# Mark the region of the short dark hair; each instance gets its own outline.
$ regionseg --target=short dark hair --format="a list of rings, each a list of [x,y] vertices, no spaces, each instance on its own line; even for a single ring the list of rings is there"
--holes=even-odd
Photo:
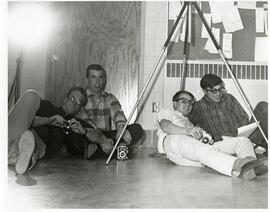
[[[223,83],[222,79],[216,75],[212,74],[208,74],[204,75],[200,81],[200,87],[203,89],[212,88]]]
[[[106,71],[102,65],[96,64],[90,64],[92,65],[88,65],[88,67],[86,69],[86,78],[88,78],[90,74],[90,70],[95,70],[102,71],[104,76],[105,76],[105,81],[107,78]]]
[[[177,100],[179,97],[180,96],[183,94],[186,94],[190,96],[190,98],[191,96],[194,101],[195,99],[195,98],[193,94],[188,91],[184,90],[179,90],[181,91],[176,92],[173,97],[172,100],[173,102]]]
[[[70,94],[70,93],[74,91],[79,91],[82,95],[83,99],[82,100],[82,104],[83,108],[87,103],[88,100],[87,95],[87,94],[84,88],[80,87],[72,87],[69,91],[67,95],[68,98]]]

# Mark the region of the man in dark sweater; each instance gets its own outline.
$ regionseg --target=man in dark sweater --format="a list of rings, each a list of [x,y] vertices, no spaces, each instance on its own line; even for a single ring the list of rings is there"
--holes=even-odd
[[[48,158],[55,156],[63,144],[66,138],[71,134],[76,134],[85,135],[87,130],[83,127],[92,127],[88,124],[81,120],[73,118],[76,113],[87,103],[87,98],[86,91],[80,87],[72,87],[69,91],[61,107],[57,107],[47,100],[43,100],[37,92],[33,90],[29,90],[19,99],[10,112],[8,118],[8,163],[16,166],[15,169],[18,174],[23,174],[28,170],[29,170],[36,164],[37,160],[43,158],[43,157]]]

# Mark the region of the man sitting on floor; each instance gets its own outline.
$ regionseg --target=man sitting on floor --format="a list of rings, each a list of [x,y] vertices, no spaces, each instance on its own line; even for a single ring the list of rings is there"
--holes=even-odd
[[[193,125],[188,119],[188,116],[192,109],[194,102],[194,97],[190,92],[182,90],[176,93],[173,97],[173,106],[174,110],[162,110],[157,114],[156,123],[158,130],[159,153],[166,153],[168,159],[179,165],[188,166],[198,166],[205,165],[225,175],[235,177],[242,177],[245,179],[254,179],[256,175],[254,168],[262,165],[263,160],[257,160],[252,144],[249,139],[243,137],[233,138],[210,145],[211,138],[207,144],[200,141],[204,133],[202,129]],[[236,157],[231,155],[236,154]]]
[[[91,158],[92,156],[105,157],[111,152],[126,122],[126,118],[123,111],[122,111],[120,102],[113,94],[105,92],[105,88],[107,80],[106,70],[99,64],[90,64],[86,70],[86,77],[88,81],[88,85],[86,89],[87,93],[88,101],[84,109],[75,116],[84,120],[93,126],[95,129],[89,130],[85,137],[77,134],[74,134],[68,138],[66,144],[67,150],[71,155],[82,156],[86,153],[85,158]],[[144,132],[142,128],[139,124],[135,123],[127,126],[120,142],[122,144],[130,147],[135,145],[143,136]]]
[[[204,95],[200,100],[195,102],[194,106],[189,116],[190,121],[195,125],[198,125],[213,136],[215,142],[222,141],[225,136],[236,137],[238,133],[238,128],[248,124],[255,121],[253,119],[249,120],[249,116],[248,115],[234,96],[226,92],[224,83],[220,77],[216,75],[212,74],[205,74],[200,81],[200,85],[204,93]],[[255,117],[260,123],[260,125],[267,138],[268,134],[268,102],[259,102],[255,108],[254,113]],[[249,138],[253,144],[263,147],[266,151],[266,156],[268,149],[268,145],[258,127],[249,137]]]
[[[15,165],[15,169],[18,174],[23,174],[28,170],[29,170],[36,164],[37,160],[43,157],[50,158],[56,155],[56,154],[60,149],[65,139],[73,133],[84,135],[86,131],[82,126],[80,122],[86,127],[90,127],[89,125],[81,120],[77,120],[72,117],[87,103],[87,98],[86,91],[80,87],[74,87],[69,90],[62,107],[55,107],[50,101],[42,100],[38,93],[34,90],[30,90],[24,93],[24,94],[13,107],[8,116],[8,164]],[[68,124],[71,130],[69,134],[62,128],[67,120],[71,121]]]

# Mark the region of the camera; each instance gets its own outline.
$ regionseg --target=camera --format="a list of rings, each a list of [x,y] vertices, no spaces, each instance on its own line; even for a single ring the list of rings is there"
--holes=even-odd
[[[208,144],[212,145],[214,142],[214,141],[211,135],[207,133],[204,131],[203,130],[203,135],[201,139],[200,138],[200,142],[205,143],[203,144]]]
[[[125,145],[119,145],[117,148],[117,159],[120,160],[127,160],[128,158],[128,147]]]

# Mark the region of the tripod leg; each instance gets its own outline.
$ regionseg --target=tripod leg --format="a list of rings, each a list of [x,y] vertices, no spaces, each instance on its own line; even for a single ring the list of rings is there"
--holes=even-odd
[[[154,66],[143,88],[140,95],[133,108],[129,116],[125,125],[120,134],[120,135],[115,144],[106,162],[106,164],[107,166],[112,156],[124,133],[129,123],[133,116],[134,112],[135,112],[137,107],[151,80],[158,66],[161,59],[162,59],[165,52],[169,44],[171,38],[179,22],[186,7],[188,3],[186,2],[184,2],[184,4],[181,9],[179,14],[175,22],[163,47],[157,61]]]
[[[184,45],[183,52],[183,60],[182,65],[183,63],[182,70],[181,81],[180,86],[180,90],[184,90],[185,88],[186,69],[187,59],[187,48],[189,47],[188,38],[190,34],[189,29],[191,29],[190,25],[191,23],[191,15],[190,17],[191,10],[190,12],[191,7],[190,4],[188,4],[187,9],[186,23],[185,28],[186,26],[185,33]]]
[[[14,102],[16,103],[20,97],[21,85],[21,77],[22,61],[22,52],[20,56],[19,57],[18,59],[17,57],[16,75],[15,80],[16,80],[15,83],[15,98]]]
[[[250,104],[248,100],[240,86],[231,69],[228,64],[227,60],[225,58],[221,49],[218,45],[218,44],[207,23],[201,11],[196,2],[192,2],[192,3],[197,11],[208,33],[211,39],[220,55],[220,56],[224,63],[232,78],[235,85],[246,105],[254,120],[263,136],[267,143],[268,143],[268,140],[259,123],[254,114]]]

